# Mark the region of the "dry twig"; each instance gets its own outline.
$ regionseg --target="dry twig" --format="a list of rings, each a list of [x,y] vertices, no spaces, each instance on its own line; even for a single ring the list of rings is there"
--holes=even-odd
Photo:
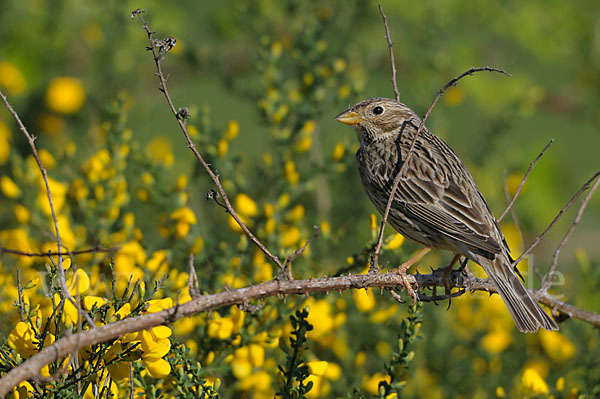
[[[394,57],[393,48],[393,44],[390,33],[388,25],[387,18],[383,11],[381,4],[379,4],[379,10],[382,17],[386,33],[385,37],[387,42],[390,56],[391,67],[392,73],[392,79],[391,79],[394,91],[396,101],[400,101],[400,94],[397,85],[397,72]]]
[[[95,327],[95,324],[91,318],[76,302],[68,290],[65,273],[63,266],[62,245],[58,223],[50,189],[46,170],[39,157],[35,143],[35,137],[31,135],[21,120],[19,116],[8,101],[7,97],[0,90],[0,96],[4,102],[6,107],[17,123],[18,127],[26,137],[43,179],[50,208],[55,231],[58,255],[58,271],[59,281],[63,295],[71,302],[78,312],[86,321],[91,327]]]

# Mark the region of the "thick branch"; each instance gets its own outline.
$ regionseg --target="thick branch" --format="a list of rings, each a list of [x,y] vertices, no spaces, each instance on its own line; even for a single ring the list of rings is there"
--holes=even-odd
[[[304,280],[281,281],[275,280],[261,284],[199,297],[191,301],[160,312],[126,319],[64,337],[9,372],[0,381],[0,397],[4,396],[11,389],[22,381],[34,378],[38,375],[40,368],[82,348],[117,338],[125,334],[171,323],[184,317],[188,317],[196,313],[233,305],[242,305],[250,301],[275,296],[296,294],[305,295],[309,293],[328,292],[376,287],[383,288],[395,288],[403,286],[402,277],[395,272],[384,273],[353,275]],[[411,285],[421,288],[444,287],[463,289],[466,291],[478,291],[495,292],[494,286],[486,279],[479,279],[454,270],[449,274],[447,286],[443,272],[435,272],[431,274],[415,274],[407,276]],[[600,316],[577,308],[559,300],[544,292],[539,301],[548,306],[555,312],[561,312],[571,317],[580,319],[600,328]],[[531,291],[534,296],[536,291]]]

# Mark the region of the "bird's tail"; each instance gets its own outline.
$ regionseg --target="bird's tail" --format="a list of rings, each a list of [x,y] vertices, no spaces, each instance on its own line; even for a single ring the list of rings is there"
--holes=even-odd
[[[550,331],[554,330],[558,330],[558,326],[554,320],[532,299],[527,290],[513,271],[513,267],[505,256],[499,255],[493,260],[485,259],[478,259],[488,276],[493,282],[506,305],[519,331],[524,332],[535,332],[540,327]]]

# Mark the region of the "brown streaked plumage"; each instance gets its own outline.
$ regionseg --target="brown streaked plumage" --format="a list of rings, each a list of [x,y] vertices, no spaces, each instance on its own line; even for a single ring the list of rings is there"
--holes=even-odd
[[[550,330],[557,330],[558,326],[552,318],[545,313],[531,297],[514,272],[508,246],[495,218],[462,161],[446,143],[424,127],[415,142],[414,152],[405,168],[391,206],[388,221],[401,234],[428,247],[448,250],[465,256],[482,266],[505,302],[519,330],[523,332],[534,332],[540,327]],[[384,214],[394,180],[407,156],[420,122],[419,117],[407,106],[395,100],[384,98],[374,98],[360,102],[336,117],[338,121],[354,126],[361,147],[356,154],[360,178],[370,199],[381,214]]]

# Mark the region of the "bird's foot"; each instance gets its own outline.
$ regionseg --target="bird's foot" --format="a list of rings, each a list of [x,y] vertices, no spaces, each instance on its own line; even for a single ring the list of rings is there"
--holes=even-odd
[[[415,304],[418,300],[418,294],[412,287],[408,279],[406,272],[413,264],[419,260],[432,249],[428,247],[425,247],[407,261],[402,264],[396,268],[391,271],[398,274],[399,274],[401,278],[406,291],[413,299]]]

